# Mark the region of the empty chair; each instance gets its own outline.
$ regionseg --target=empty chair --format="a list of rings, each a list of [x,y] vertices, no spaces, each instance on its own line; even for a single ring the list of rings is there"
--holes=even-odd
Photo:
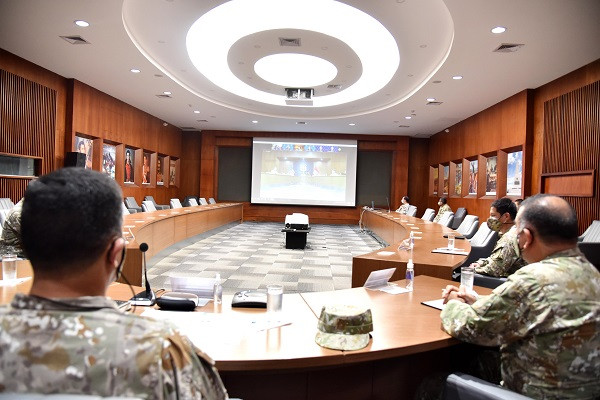
[[[122,211],[123,215],[128,215],[136,212],[135,210],[131,210],[131,211],[126,207],[124,203],[122,203]]]
[[[199,205],[196,199],[194,198],[189,198],[187,202],[187,206],[197,206]]]
[[[209,204],[216,204],[216,203],[215,199],[211,197],[210,199],[209,197]]]
[[[173,209],[182,208],[182,206],[180,200],[176,198],[174,198],[170,200],[170,207]]]
[[[406,216],[416,217],[417,209],[417,207],[412,205],[410,205],[407,212]]]
[[[183,206],[185,207],[192,206],[197,206],[198,204],[197,197],[195,196],[186,196],[183,202]]]
[[[131,209],[135,210],[137,212],[142,212],[142,208],[139,206],[134,197],[126,197],[124,201],[126,207],[131,211]]]
[[[472,215],[467,215],[463,220],[459,227],[456,230],[463,236],[467,239],[471,239],[477,231],[479,226],[479,217]]]
[[[429,208],[427,208],[421,218],[423,220],[432,222],[435,217],[435,212],[433,209]]]
[[[444,226],[449,227],[451,226],[454,219],[454,213],[449,211],[448,211],[443,214],[438,223]]]
[[[152,202],[156,210],[163,210],[171,208],[168,206],[170,205],[158,205],[155,201],[153,197],[154,196],[145,196],[144,200]]]
[[[142,203],[142,206],[143,212],[149,212],[156,211],[156,209],[153,202],[144,200]]]
[[[581,241],[577,244],[580,250],[592,264],[596,266],[600,271],[600,220],[594,220],[590,226],[586,230],[580,238]]]
[[[448,375],[444,389],[443,400],[527,400],[531,398],[525,396],[491,383],[469,375],[460,373]]]
[[[200,201],[200,205],[207,205],[208,203],[204,197],[202,197],[198,200]]]
[[[477,232],[470,240],[471,247],[471,251],[469,255],[462,265],[468,265],[476,261],[481,258],[485,258],[490,255],[498,239],[498,235],[497,232],[490,230],[487,225],[487,221],[481,222],[481,224]]]
[[[14,206],[14,204],[10,198],[0,198],[0,209],[9,210],[13,208]]]
[[[459,207],[454,214],[454,219],[452,224],[450,227],[455,230],[459,227],[462,222],[467,214],[467,210],[463,207]]]

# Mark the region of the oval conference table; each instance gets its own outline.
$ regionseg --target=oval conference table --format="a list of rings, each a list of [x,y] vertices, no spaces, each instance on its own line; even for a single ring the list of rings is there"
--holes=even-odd
[[[422,379],[438,371],[454,371],[465,359],[463,352],[469,348],[440,330],[439,310],[420,303],[440,298],[442,288],[451,281],[425,275],[415,276],[414,292],[393,295],[360,287],[336,291],[305,293],[289,293],[284,295],[282,312],[271,314],[262,309],[231,308],[231,296],[225,296],[221,305],[208,304],[197,308],[195,313],[167,312],[137,307],[134,312],[168,320],[175,324],[198,346],[214,358],[230,396],[251,399],[386,399],[411,398]],[[323,306],[330,304],[349,304],[371,308],[374,328],[368,347],[355,351],[341,351],[322,348],[314,342],[318,317]],[[0,285],[0,302],[7,304],[17,292],[27,292],[32,282],[28,279],[15,285]],[[108,289],[108,295],[114,299],[127,299],[142,289],[114,282]],[[20,261],[17,278],[31,277],[31,268],[27,261]],[[488,294],[490,289],[476,288],[479,294]],[[405,281],[397,281],[398,286],[404,286]],[[428,231],[424,231],[422,240],[426,239]]]

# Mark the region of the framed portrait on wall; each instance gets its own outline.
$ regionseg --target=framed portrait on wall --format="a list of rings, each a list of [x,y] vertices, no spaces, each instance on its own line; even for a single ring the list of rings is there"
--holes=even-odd
[[[443,180],[443,194],[446,194],[446,196],[449,192],[449,165],[444,165],[443,168],[443,175],[444,173]]]
[[[131,148],[125,148],[124,175],[124,183],[134,183],[135,179],[135,150]]]
[[[469,195],[476,195],[477,193],[478,179],[478,160],[470,160],[469,163]]]
[[[174,160],[170,160],[169,180],[169,185],[175,185],[176,183],[176,161]]]
[[[103,146],[103,154],[102,167],[102,171],[113,179],[115,179],[115,170],[116,150],[116,146],[109,144],[104,143]]]
[[[150,166],[151,154],[147,152],[143,153],[142,174],[142,184],[146,185],[150,184]]]
[[[461,196],[462,192],[462,163],[456,163],[455,166],[455,184],[454,189],[455,195],[460,196]]]
[[[164,185],[164,174],[163,169],[164,161],[164,157],[158,155],[157,160],[156,181],[157,186],[158,185]]]
[[[486,195],[495,195],[497,190],[497,156],[492,156],[487,158],[486,163]]]
[[[81,153],[86,154],[85,169],[92,169],[93,145],[93,140],[79,136],[76,136],[75,145],[75,151]]]
[[[431,168],[433,168],[433,195],[437,195],[438,194],[439,178],[439,168],[436,166]]]
[[[516,151],[507,154],[507,183],[506,194],[510,196],[521,196],[522,192],[522,159],[523,155],[522,151]]]

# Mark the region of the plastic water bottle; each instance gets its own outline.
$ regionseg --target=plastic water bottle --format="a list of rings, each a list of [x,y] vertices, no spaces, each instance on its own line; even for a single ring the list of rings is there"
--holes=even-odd
[[[406,282],[407,280],[406,289],[407,289],[411,291],[413,290],[414,280],[414,265],[412,259],[409,259],[407,264],[406,271]]]
[[[414,232],[412,231],[410,232],[409,243],[409,247],[411,251],[414,247],[414,240],[415,242],[414,236]]]
[[[220,273],[216,273],[215,284],[214,282],[213,293],[213,298],[214,304],[221,304],[222,302],[222,292],[223,290],[221,282]]]

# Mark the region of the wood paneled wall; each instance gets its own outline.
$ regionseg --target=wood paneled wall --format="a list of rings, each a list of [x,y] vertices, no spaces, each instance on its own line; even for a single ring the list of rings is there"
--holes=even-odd
[[[202,137],[200,183],[200,192],[203,197],[215,197],[218,192],[218,146],[251,147],[253,137],[269,137],[282,138],[287,137],[312,138],[329,138],[333,136],[338,139],[358,140],[358,151],[391,151],[393,155],[393,162],[391,194],[390,204],[399,204],[401,197],[408,191],[408,162],[409,144],[408,137],[336,134],[310,133],[255,132],[211,131],[202,131]],[[310,213],[311,223],[356,224],[359,218],[359,207],[336,207],[259,205],[244,203],[244,220],[261,221],[282,221],[286,215],[295,212]]]
[[[563,196],[574,208],[578,216],[579,228],[580,233],[586,229],[594,219],[600,219],[600,180],[597,173],[589,175],[590,179],[586,181],[581,181],[580,177],[571,173],[575,171],[599,171],[600,167],[600,80],[581,88],[545,102],[544,113],[544,139],[542,169],[542,173],[566,173],[562,178],[573,181],[565,183],[572,187],[575,179],[589,185],[591,196]]]

